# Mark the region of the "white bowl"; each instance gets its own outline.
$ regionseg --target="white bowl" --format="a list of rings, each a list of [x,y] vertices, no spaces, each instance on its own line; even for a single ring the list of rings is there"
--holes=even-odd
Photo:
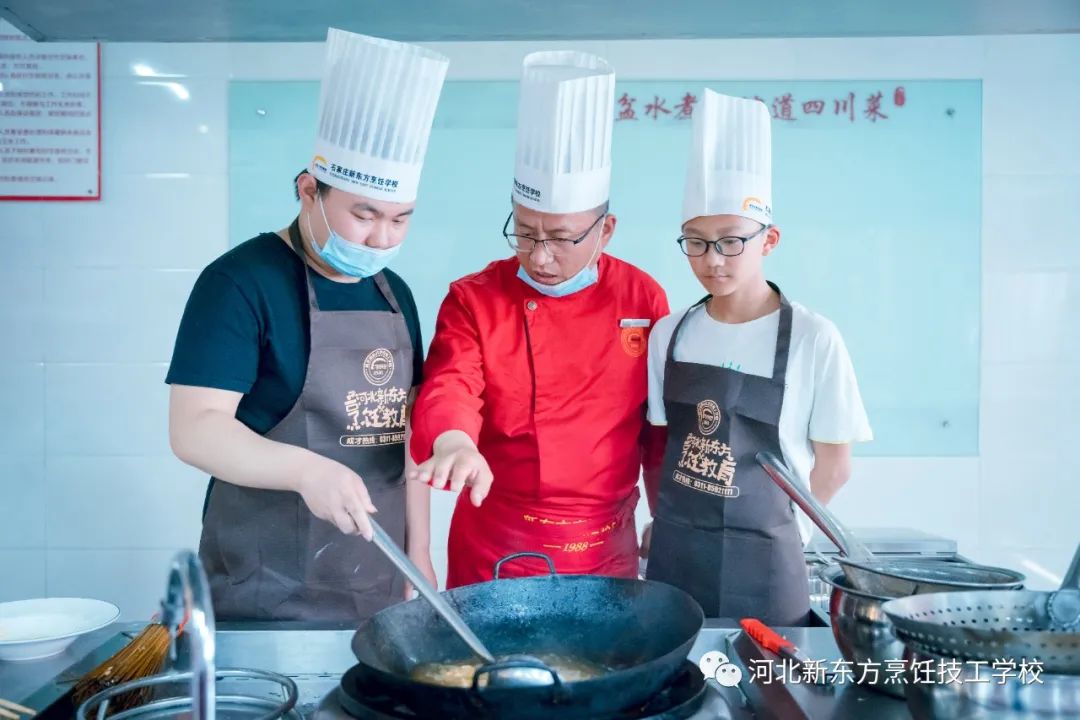
[[[98,600],[77,598],[44,598],[0,603],[0,661],[21,661],[43,659],[61,653],[80,636],[107,626],[118,618],[119,610],[114,604]]]

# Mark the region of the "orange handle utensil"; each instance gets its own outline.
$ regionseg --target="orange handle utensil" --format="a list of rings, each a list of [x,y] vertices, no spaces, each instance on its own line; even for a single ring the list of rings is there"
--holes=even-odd
[[[809,662],[810,658],[803,653],[790,641],[784,638],[759,620],[752,618],[744,618],[739,622],[747,634],[766,649],[780,656],[800,664]]]

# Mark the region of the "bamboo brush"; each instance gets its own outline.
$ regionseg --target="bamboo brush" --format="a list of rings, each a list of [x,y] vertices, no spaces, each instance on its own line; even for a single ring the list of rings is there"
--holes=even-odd
[[[168,629],[160,623],[154,622],[145,627],[133,640],[78,681],[73,689],[73,700],[77,707],[94,695],[111,687],[143,678],[159,673],[164,666],[171,639]],[[131,708],[149,701],[151,688],[143,688],[121,695],[109,702],[110,713]]]

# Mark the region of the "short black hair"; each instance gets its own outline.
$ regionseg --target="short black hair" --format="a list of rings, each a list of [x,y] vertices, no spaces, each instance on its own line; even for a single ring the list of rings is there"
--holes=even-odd
[[[316,178],[317,188],[317,194],[320,196],[325,197],[330,190],[331,186],[324,182]],[[302,175],[310,174],[308,170],[304,169],[295,176],[293,182],[294,195],[296,200],[299,201],[300,199],[299,191],[297,187],[297,182]]]

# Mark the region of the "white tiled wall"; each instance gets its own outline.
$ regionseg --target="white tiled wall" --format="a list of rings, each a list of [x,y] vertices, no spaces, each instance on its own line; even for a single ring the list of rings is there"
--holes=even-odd
[[[146,617],[156,606],[170,552],[197,543],[204,477],[170,457],[166,434],[167,389],[162,382],[181,308],[199,269],[227,248],[227,85],[230,79],[315,79],[322,62],[320,45],[113,45],[104,47],[104,173],[101,203],[0,203],[0,233],[4,259],[0,279],[0,600],[39,595],[91,595],[119,602],[128,617]],[[983,286],[981,455],[974,458],[883,458],[858,460],[854,479],[835,501],[835,509],[853,525],[911,526],[957,538],[965,555],[1027,571],[1033,587],[1054,585],[1079,538],[1080,473],[1070,451],[1080,431],[1080,323],[1072,316],[1080,295],[1080,38],[1076,36],[815,40],[606,42],[572,45],[607,56],[624,78],[840,79],[979,78],[984,82],[984,181],[983,254]],[[516,79],[520,58],[537,43],[439,44],[452,59],[450,79]],[[439,494],[434,505],[435,563],[442,569],[451,497]],[[131,71],[138,61],[188,88],[189,100]]]

